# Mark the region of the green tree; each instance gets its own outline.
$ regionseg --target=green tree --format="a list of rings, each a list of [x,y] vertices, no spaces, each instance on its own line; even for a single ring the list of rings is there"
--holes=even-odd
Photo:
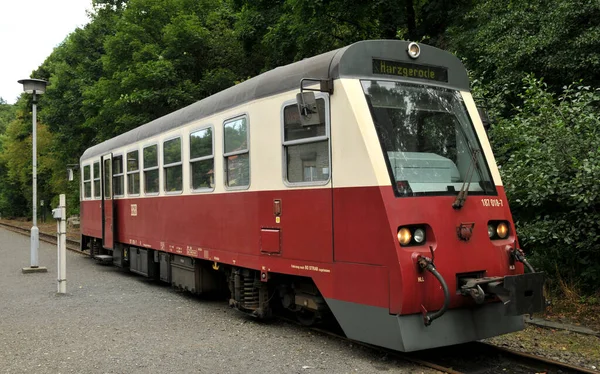
[[[9,122],[15,119],[16,111],[16,107],[7,103],[1,96],[0,99],[0,134],[4,133]]]
[[[525,1],[501,0],[482,0],[474,3],[473,8],[449,27],[446,40],[449,48],[461,56],[473,75],[484,83],[487,99],[493,101],[493,107],[504,115],[510,115],[513,105],[519,105],[518,93],[521,87],[521,81],[529,72],[543,78],[553,92],[558,93],[564,86],[580,80],[589,85],[600,87],[600,1],[553,1],[547,0]]]
[[[490,137],[494,140],[496,155],[516,223],[518,233],[523,247],[532,252],[535,263],[552,275],[558,273],[566,279],[580,281],[582,286],[595,291],[600,280],[600,185],[598,181],[600,170],[600,89],[579,85],[566,87],[559,96],[551,92],[545,83],[529,75],[523,81],[524,89],[518,96],[523,102],[523,106],[515,108],[515,116],[500,120],[493,129]]]
[[[16,105],[17,109],[16,118],[8,124],[5,133],[0,138],[0,213],[4,216],[14,217],[19,216],[30,216],[32,203],[32,149],[31,106],[28,100],[21,99]],[[52,149],[53,137],[47,126],[42,123],[38,123],[37,143],[38,155],[38,198],[50,201],[51,195],[51,177],[55,164],[55,159]]]
[[[47,123],[52,134],[49,150],[52,155],[53,166],[47,180],[50,185],[46,196],[42,197],[56,207],[58,201],[57,196],[62,193],[66,193],[68,214],[78,213],[79,207],[79,185],[75,182],[68,182],[66,178],[66,169],[68,164],[77,164],[80,156],[86,148],[100,141],[98,137],[99,129],[90,125],[89,119],[97,116],[102,102],[89,104],[84,102],[85,95],[104,74],[101,57],[105,54],[104,44],[107,36],[114,34],[114,29],[126,2],[121,0],[109,0],[99,1],[95,0],[89,23],[71,33],[52,53],[34,73],[34,77],[50,80],[50,84],[45,95],[40,98],[39,117],[43,123]],[[105,127],[110,124],[101,124]]]
[[[233,15],[220,1],[168,0],[132,0],[128,4],[115,26],[114,32],[104,43],[105,53],[102,57],[103,74],[84,96],[84,106],[95,107],[98,114],[86,120],[86,125],[96,129],[100,140],[106,139],[131,129],[233,85],[239,77],[238,72],[245,70],[240,48],[232,33]]]
[[[401,1],[381,0],[373,1],[351,0],[322,0],[316,1],[294,0],[233,0],[233,4],[238,13],[238,20],[236,24],[236,34],[242,43],[250,61],[259,69],[256,73],[321,53],[345,46],[357,41],[368,39],[404,39],[428,42],[435,45],[443,44],[443,34],[447,26],[455,17],[459,17],[470,4],[469,0],[440,1],[408,0]]]
[[[0,157],[0,216],[4,218],[9,217],[19,216],[22,209],[26,209],[27,201],[22,195],[18,185],[11,180],[7,174],[8,170],[5,163]],[[0,155],[2,154],[7,140],[5,133],[8,125],[16,119],[16,106],[7,104],[6,101],[0,98]]]

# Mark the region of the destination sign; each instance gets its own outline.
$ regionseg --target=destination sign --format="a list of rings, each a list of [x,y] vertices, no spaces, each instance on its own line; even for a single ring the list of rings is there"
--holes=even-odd
[[[382,60],[378,59],[373,59],[373,74],[398,76],[402,77],[422,79],[444,82],[448,82],[448,70],[444,67],[419,65],[417,64],[395,61]]]

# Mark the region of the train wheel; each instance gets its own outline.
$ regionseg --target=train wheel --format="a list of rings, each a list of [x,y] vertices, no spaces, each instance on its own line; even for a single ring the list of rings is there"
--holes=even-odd
[[[315,324],[317,320],[317,316],[315,312],[303,308],[296,312],[296,317],[301,324],[305,326],[311,326]]]

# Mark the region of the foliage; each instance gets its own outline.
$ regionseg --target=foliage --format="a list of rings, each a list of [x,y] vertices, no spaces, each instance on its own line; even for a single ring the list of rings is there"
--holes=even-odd
[[[474,76],[484,81],[489,91],[487,97],[494,97],[496,102],[495,108],[505,115],[509,115],[513,104],[518,102],[517,92],[519,91],[521,81],[528,72],[543,77],[552,91],[559,92],[562,87],[580,79],[586,84],[596,87],[600,87],[600,1],[558,1],[545,0],[525,1],[503,0],[484,0],[475,2],[471,10],[461,19],[449,27],[447,35],[448,47],[456,52],[473,72]]]
[[[16,186],[14,181],[9,178],[6,163],[0,158],[0,217],[12,217],[20,215],[22,211],[26,211],[27,202],[21,192]],[[16,106],[8,104],[0,97],[0,154],[4,153],[7,141],[5,133],[9,124],[15,120],[16,116]]]
[[[535,263],[552,275],[557,272],[565,279],[579,279],[582,286],[595,287],[600,281],[600,185],[598,181],[600,170],[600,90],[579,84],[565,87],[559,97],[552,93],[544,82],[529,75],[523,80],[524,86],[519,98],[523,101],[523,105],[515,108],[515,116],[500,120],[493,128],[491,135],[512,210],[516,220],[517,229],[522,246],[533,253]]]
[[[31,113],[25,110],[22,103],[17,111],[15,119],[9,123],[4,133],[0,138],[0,214],[5,217],[10,217],[26,215],[30,216],[31,212],[32,190],[32,163],[31,152],[32,148],[31,125]],[[56,166],[55,159],[51,151],[53,140],[53,136],[44,124],[38,123],[37,145],[38,151],[37,173],[38,179],[38,199],[50,202],[51,196],[49,186],[52,173]]]
[[[10,122],[15,118],[16,106],[7,104],[5,100],[0,96],[0,134],[4,133],[9,122]]]
[[[244,58],[232,31],[233,18],[226,7],[219,7],[220,2],[205,0],[131,0],[114,25],[112,32],[104,41],[105,51],[101,58],[102,73],[98,80],[84,94],[83,108],[89,108],[93,115],[86,119],[85,124],[96,131],[98,140],[108,139],[233,85],[236,80],[245,75]]]
[[[463,10],[471,3],[467,0],[444,1],[440,0],[406,0],[402,1],[382,0],[371,1],[355,0],[320,0],[316,1],[294,0],[233,0],[234,8],[239,11],[236,26],[237,35],[253,63],[263,70],[269,69],[347,45],[357,41],[368,39],[399,39],[421,40],[436,44],[441,41],[445,28],[452,20],[461,15]]]

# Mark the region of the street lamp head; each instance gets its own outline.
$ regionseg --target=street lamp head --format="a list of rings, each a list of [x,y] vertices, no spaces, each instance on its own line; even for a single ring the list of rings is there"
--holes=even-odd
[[[48,83],[47,81],[39,79],[23,79],[18,81],[18,83],[22,83],[24,92],[31,94],[33,93],[37,94],[41,94],[45,93],[46,87]]]

